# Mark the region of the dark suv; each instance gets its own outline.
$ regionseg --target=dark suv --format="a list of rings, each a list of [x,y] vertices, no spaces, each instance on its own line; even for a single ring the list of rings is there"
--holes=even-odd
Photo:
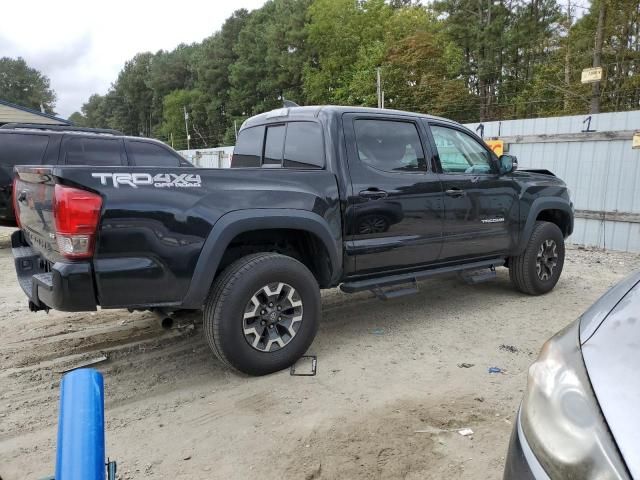
[[[169,147],[159,141],[147,138],[129,137],[116,130],[86,128],[37,124],[12,124],[0,125],[0,226],[17,226],[12,205],[12,182],[14,165],[77,165],[110,166],[179,167],[193,167],[190,163]]]

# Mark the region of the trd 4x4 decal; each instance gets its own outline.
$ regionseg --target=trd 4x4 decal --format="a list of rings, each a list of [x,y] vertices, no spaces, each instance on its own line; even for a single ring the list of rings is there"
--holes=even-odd
[[[139,186],[151,185],[157,188],[182,188],[201,187],[201,179],[200,175],[187,173],[181,174],[167,173],[165,174],[161,173],[153,175],[146,173],[101,173],[91,173],[92,177],[100,179],[102,185],[107,185],[111,182],[114,188],[118,188],[122,185],[129,186],[135,188]]]

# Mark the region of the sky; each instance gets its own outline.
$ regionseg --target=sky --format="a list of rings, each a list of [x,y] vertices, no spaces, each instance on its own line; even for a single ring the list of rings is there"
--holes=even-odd
[[[206,1],[184,0],[170,2],[142,0],[112,0],[105,2],[66,0],[54,2],[50,0],[2,1],[2,26],[0,30],[0,57],[23,57],[27,63],[49,77],[57,96],[56,113],[65,118],[82,107],[92,93],[105,94],[126,62],[137,53],[147,51],[170,50],[180,44],[200,41],[220,29],[224,21],[236,10],[242,8],[252,10],[261,6],[266,0],[210,0]]]

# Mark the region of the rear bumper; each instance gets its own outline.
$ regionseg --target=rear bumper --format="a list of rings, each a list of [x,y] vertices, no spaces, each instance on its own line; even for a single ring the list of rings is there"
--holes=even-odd
[[[22,288],[28,298],[32,309],[37,310],[52,308],[56,310],[73,312],[96,310],[96,298],[91,264],[87,262],[74,262],[70,263],[58,262],[52,265],[47,262],[33,249],[24,241],[21,231],[17,231],[12,234],[12,249],[17,277]]]

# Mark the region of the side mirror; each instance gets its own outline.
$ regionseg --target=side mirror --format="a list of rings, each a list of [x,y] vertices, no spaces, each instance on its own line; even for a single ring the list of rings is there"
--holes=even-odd
[[[502,175],[513,172],[517,169],[518,163],[516,156],[504,154],[499,157],[499,164],[500,174]]]

